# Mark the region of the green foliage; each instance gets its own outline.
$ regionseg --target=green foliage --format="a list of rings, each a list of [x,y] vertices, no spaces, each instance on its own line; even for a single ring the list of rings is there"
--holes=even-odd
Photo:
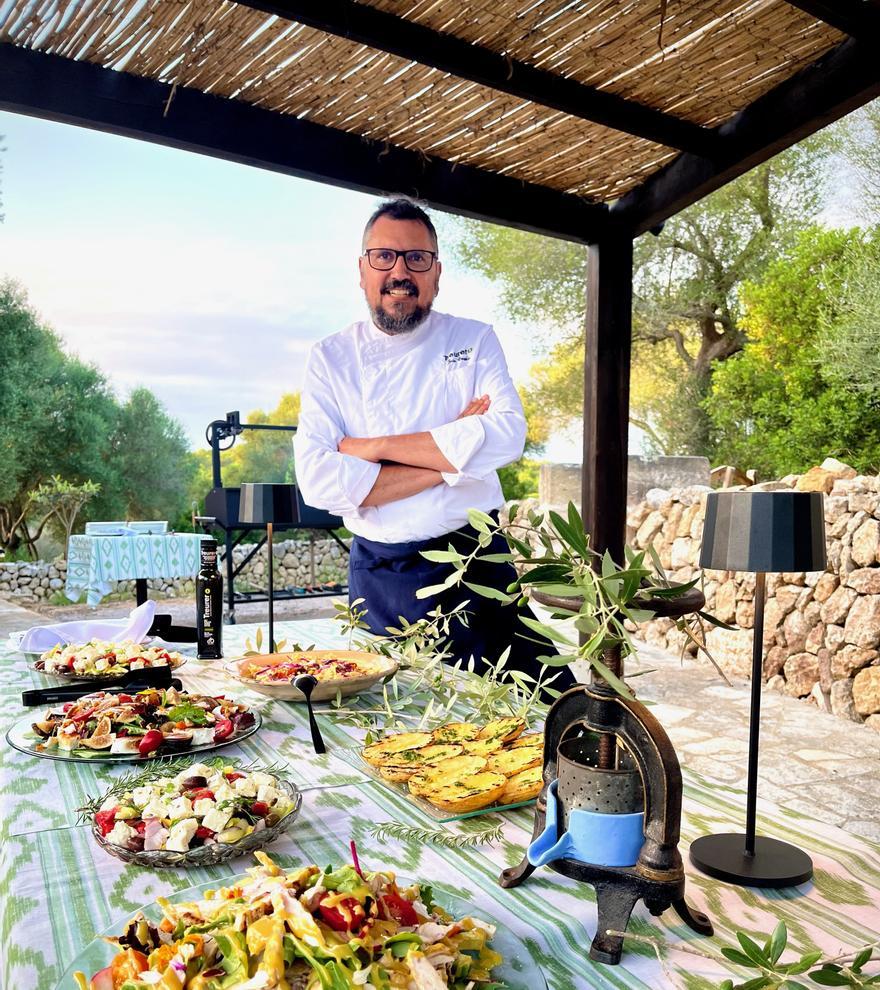
[[[55,333],[41,322],[21,287],[8,280],[0,284],[0,352],[4,371],[0,379],[0,544],[12,550],[25,543],[32,550],[41,528],[48,520],[45,512],[33,532],[31,494],[55,475],[71,486],[89,483],[99,486],[83,514],[93,518],[173,517],[184,504],[190,456],[179,427],[165,415],[155,398],[146,389],[139,389],[120,407],[108,382],[97,368],[65,354]]]
[[[822,954],[819,950],[808,951],[792,962],[782,963],[781,958],[787,946],[788,934],[784,922],[780,922],[762,945],[743,932],[736,932],[739,948],[723,947],[722,954],[731,962],[757,972],[759,975],[743,983],[734,984],[732,980],[724,980],[719,990],[806,990],[805,984],[791,977],[806,975],[813,983],[825,986],[856,988],[880,985],[880,974],[868,975],[863,972],[863,967],[871,961],[874,946],[867,946],[854,953],[821,962]],[[841,960],[853,956],[849,965],[841,965]]]
[[[84,506],[99,494],[100,486],[88,480],[80,484],[68,482],[58,476],[54,476],[30,494],[29,505],[48,514],[54,523],[65,546],[73,530],[77,517]]]
[[[537,497],[540,468],[540,462],[526,458],[522,459],[498,470],[498,475],[505,500],[521,500],[532,497]]]
[[[113,466],[116,476],[116,497],[119,505],[124,505],[123,517],[130,519],[174,519],[186,506],[186,494],[196,470],[195,460],[189,451],[189,444],[181,425],[167,414],[158,399],[145,387],[135,388],[119,410],[113,438]]]
[[[747,285],[744,291],[745,313],[743,320],[750,339],[743,352],[714,371],[711,394],[704,403],[713,427],[713,447],[717,461],[755,469],[764,479],[802,471],[831,455],[838,456],[860,470],[876,470],[880,462],[880,419],[873,394],[841,385],[841,368],[823,364],[821,341],[834,338],[834,329],[846,310],[846,290],[852,267],[863,254],[859,232],[826,231],[815,227],[801,233],[791,250],[771,264],[760,282]]]
[[[460,583],[479,595],[510,604],[526,605],[525,589],[556,598],[570,599],[570,606],[552,611],[553,620],[573,620],[581,641],[576,643],[556,627],[521,614],[519,621],[540,638],[533,641],[546,648],[548,641],[559,647],[560,653],[537,657],[547,667],[561,667],[578,660],[586,663],[621,695],[632,697],[625,683],[605,664],[605,652],[614,649],[623,657],[637,652],[626,624],[649,621],[655,614],[651,607],[651,599],[676,599],[692,589],[699,580],[673,586],[667,579],[653,547],[637,553],[626,547],[624,565],[618,566],[607,551],[601,555],[592,549],[577,507],[569,501],[566,517],[554,511],[528,513],[528,521],[517,519],[517,506],[510,507],[511,526],[497,524],[486,513],[473,509],[468,513],[469,521],[478,534],[473,551],[465,556],[455,549],[427,551],[421,554],[431,561],[452,564],[453,570],[442,584],[419,589],[417,598],[428,598]],[[468,566],[475,561],[512,563],[520,574],[505,592],[466,581]],[[678,620],[678,626],[697,648],[706,652],[702,621],[724,625],[705,612],[698,613]],[[511,552],[502,554],[483,552],[499,532],[506,540]]]
[[[817,341],[817,347],[820,364],[829,380],[848,390],[862,393],[874,402],[880,399],[880,230],[875,230],[871,240],[853,245],[846,259],[847,276],[841,288],[836,319],[824,322]]]
[[[502,839],[504,822],[497,818],[491,817],[486,819],[474,830],[456,834],[446,829],[435,829],[395,822],[382,822],[371,825],[369,829],[372,836],[382,841],[389,838],[404,842],[409,841],[422,845],[429,843],[449,848],[469,848],[487,844],[494,844]]]
[[[648,429],[653,447],[668,453],[706,453],[709,446],[709,423],[701,405],[710,383],[710,369],[739,351],[745,341],[739,296],[743,281],[758,278],[771,259],[781,252],[821,206],[829,157],[838,147],[837,133],[832,128],[765,163],[669,220],[659,237],[644,235],[635,243],[633,422]],[[533,325],[548,353],[533,369],[533,383],[527,394],[533,409],[549,419],[579,418],[582,411],[584,323],[587,248],[514,230],[458,220],[455,251],[460,261],[491,281],[498,290],[501,307],[510,318]]]

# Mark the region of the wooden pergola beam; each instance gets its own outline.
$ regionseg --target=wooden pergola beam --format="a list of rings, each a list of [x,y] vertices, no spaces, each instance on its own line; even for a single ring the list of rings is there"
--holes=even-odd
[[[0,43],[0,109],[126,136],[373,194],[406,194],[453,213],[586,244],[607,234],[610,224],[607,206],[463,164],[455,164],[283,114],[184,87],[177,88],[166,116],[163,112],[172,87],[166,84],[95,65]]]
[[[867,41],[871,40],[876,44],[880,39],[880,3],[876,0],[786,0],[789,4],[811,15],[842,32],[856,38]]]
[[[637,235],[649,230],[733,179],[880,95],[880,61],[875,46],[851,38],[758,99],[719,128],[718,132],[725,145],[724,154],[713,161],[687,154],[679,156],[613,205],[611,215],[624,223]]]
[[[675,116],[538,68],[460,39],[353,0],[234,0],[239,4],[297,22],[451,74],[546,107],[669,147],[699,155],[712,155],[720,151],[720,143],[714,131]]]

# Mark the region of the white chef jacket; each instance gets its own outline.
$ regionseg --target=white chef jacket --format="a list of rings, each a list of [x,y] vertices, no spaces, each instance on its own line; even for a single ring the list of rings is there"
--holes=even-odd
[[[527,424],[498,339],[490,325],[434,312],[414,332],[387,335],[369,320],[357,322],[313,346],[307,364],[298,429],[294,439],[296,477],[306,503],[342,516],[346,527],[363,538],[384,543],[410,542],[440,536],[466,525],[468,509],[494,510],[502,504],[503,496],[496,469],[522,457]],[[442,453],[459,473],[443,473],[444,483],[382,506],[360,507],[378,477],[381,465],[337,451],[342,437],[374,437],[408,434],[429,430]],[[492,401],[487,414],[455,419],[474,398],[487,393]]]

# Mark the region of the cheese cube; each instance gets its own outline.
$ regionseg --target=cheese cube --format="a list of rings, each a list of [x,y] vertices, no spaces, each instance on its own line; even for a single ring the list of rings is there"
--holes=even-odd
[[[264,785],[259,788],[257,797],[259,801],[265,802],[270,805],[275,804],[281,796],[281,792],[269,785]]]
[[[197,799],[193,804],[192,808],[194,815],[201,817],[210,813],[216,806],[215,802],[210,798]]]
[[[202,825],[212,831],[217,832],[221,831],[226,825],[232,816],[232,810],[216,807],[204,816],[202,820]]]
[[[117,821],[112,830],[108,833],[106,837],[109,842],[116,845],[126,845],[129,839],[136,834],[136,830],[129,826],[123,821]]]
[[[245,777],[234,780],[233,787],[238,794],[245,797],[254,797],[257,791],[257,787],[254,781],[248,777]]]
[[[170,803],[168,810],[167,817],[174,819],[180,819],[192,817],[193,813],[193,806],[191,800],[185,796],[181,796]]]
[[[166,849],[170,850],[183,852],[188,851],[190,843],[198,827],[197,821],[193,818],[188,818],[178,822],[171,827],[166,844]]]

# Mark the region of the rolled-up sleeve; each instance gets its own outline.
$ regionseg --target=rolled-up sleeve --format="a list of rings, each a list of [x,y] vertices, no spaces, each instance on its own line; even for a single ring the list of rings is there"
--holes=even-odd
[[[309,357],[301,399],[301,411],[294,446],[296,478],[306,504],[343,516],[360,516],[360,506],[372,488],[381,469],[381,465],[338,452],[338,444],[346,434],[342,414],[332,390],[320,346],[315,346]]]
[[[474,391],[475,396],[487,394],[491,401],[489,411],[483,415],[468,416],[430,430],[435,442],[447,460],[457,468],[457,473],[444,473],[443,477],[447,484],[454,486],[468,479],[485,478],[501,467],[519,459],[523,453],[526,436],[526,422],[521,401],[509,374],[504,354],[494,331],[489,330],[482,339],[475,359],[477,363]]]

